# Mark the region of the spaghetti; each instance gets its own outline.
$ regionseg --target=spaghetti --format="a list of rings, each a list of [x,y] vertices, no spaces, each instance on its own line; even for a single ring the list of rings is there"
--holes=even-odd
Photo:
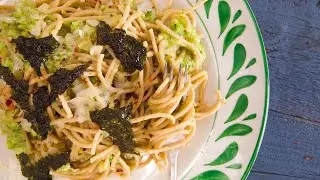
[[[196,128],[196,121],[212,115],[225,103],[219,91],[217,93],[218,99],[215,105],[207,105],[204,101],[204,93],[208,78],[208,73],[202,69],[202,64],[206,57],[200,42],[200,37],[195,30],[196,21],[192,11],[206,1],[203,1],[190,9],[180,10],[172,8],[172,0],[162,12],[156,1],[152,0],[155,11],[142,12],[129,0],[99,0],[36,0],[36,9],[50,19],[35,36],[42,37],[53,35],[59,42],[70,43],[72,54],[61,64],[65,67],[71,68],[83,63],[91,62],[90,66],[73,84],[64,94],[59,95],[55,102],[46,109],[55,131],[50,132],[46,140],[41,140],[28,136],[28,144],[30,148],[27,152],[33,163],[48,155],[61,152],[70,151],[70,166],[67,170],[60,169],[51,171],[52,176],[60,176],[72,179],[103,179],[113,173],[123,176],[129,176],[132,170],[146,166],[153,160],[161,170],[168,165],[168,155],[169,151],[186,145],[194,135]],[[125,30],[126,34],[133,37],[143,44],[147,51],[147,58],[144,64],[144,69],[130,74],[126,73],[111,48],[98,46],[90,39],[83,46],[77,39],[93,38],[87,27],[95,27],[100,21],[104,21],[112,27]],[[135,144],[135,154],[122,153],[118,146],[114,145],[108,132],[101,130],[99,126],[90,120],[88,113],[90,108],[94,107],[100,109],[107,106],[111,108],[121,108],[129,105],[133,105],[131,122]],[[22,78],[30,84],[29,92],[33,92],[36,87],[48,86],[47,80],[52,76],[52,72],[48,72],[48,68],[41,66],[41,73],[39,77],[34,69],[29,66],[24,69]],[[5,102],[10,99],[10,88],[2,84],[0,88],[1,94],[1,109],[9,109]],[[71,29],[82,23],[81,29],[74,29],[73,34],[77,34],[76,38],[71,39],[61,33],[65,25],[71,25]],[[14,48],[9,39],[1,36],[1,40],[10,48]],[[23,118],[22,113],[18,113],[14,116]],[[2,8],[8,10],[15,9],[7,6]],[[178,140],[171,142],[177,137],[183,137]],[[192,37],[184,32],[197,36]],[[143,3],[141,0],[135,3]]]

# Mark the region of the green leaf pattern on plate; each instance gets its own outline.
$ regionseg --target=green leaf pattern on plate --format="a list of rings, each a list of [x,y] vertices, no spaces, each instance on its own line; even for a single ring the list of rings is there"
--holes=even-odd
[[[247,25],[241,24],[242,25],[238,25],[229,30],[224,40],[223,49],[223,56],[227,50],[232,43],[233,42],[240,36],[242,35],[245,30],[246,26]]]
[[[204,5],[207,18],[209,18],[210,14],[210,10],[213,2],[213,0],[209,0],[207,1],[206,1]]]
[[[231,14],[231,12],[229,4],[225,1],[220,1],[218,7],[218,11],[220,22],[220,35],[218,36],[221,36],[227,27],[230,20]]]
[[[252,120],[256,118],[258,116],[256,114],[252,114],[250,115],[243,120],[245,121]]]
[[[229,47],[245,32],[246,25],[244,24],[233,25],[242,16],[242,12],[239,8],[234,15],[231,24],[230,23],[231,16],[233,12],[229,4],[226,0],[220,0],[218,4],[218,13],[220,25],[220,29],[219,38],[223,37],[224,32],[226,31],[229,24],[233,26],[228,31],[223,39],[222,50],[222,55],[224,56]],[[251,133],[253,130],[248,124],[237,123],[230,125],[226,124],[238,120],[247,111],[249,104],[249,97],[244,93],[242,93],[235,104],[233,109],[225,124],[225,128],[218,138],[217,137],[216,142],[223,138],[235,136],[245,136]],[[224,165],[234,160],[238,153],[239,149],[239,144],[235,141],[226,147],[224,151],[215,159],[205,166],[210,166],[212,167]],[[237,43],[234,48],[234,57],[232,70],[227,80],[229,80],[240,72],[246,60],[248,54],[244,45],[240,43]],[[251,86],[256,82],[257,78],[256,76],[248,74],[235,79],[231,85],[226,95],[226,100],[235,93]],[[227,174],[218,170],[210,170],[202,173],[193,178],[192,180],[228,180],[230,179]],[[207,18],[210,19],[210,12],[213,4],[213,0],[208,0],[204,5]],[[238,170],[243,168],[242,163],[237,162],[223,167],[230,169]],[[257,119],[257,113],[252,113],[242,120],[247,121]],[[252,58],[243,71],[256,64],[257,60],[256,58]]]
[[[242,94],[238,99],[234,109],[233,110],[231,114],[225,123],[228,123],[233,121],[237,119],[247,110],[249,101],[247,96],[244,94]]]
[[[234,56],[233,69],[228,79],[228,80],[232,77],[238,72],[239,72],[239,71],[243,65],[246,59],[246,51],[245,47],[241,44],[236,44],[234,51]]]
[[[255,83],[257,79],[257,77],[252,75],[245,75],[247,76],[243,76],[235,80],[231,86],[226,96],[226,98],[228,98],[233,94],[238,91],[244,88],[245,88],[249,87]]]
[[[240,17],[242,15],[242,11],[240,10],[238,10],[234,16],[232,23],[236,22]]]
[[[234,124],[230,126],[225,130],[224,131],[217,139],[216,141],[217,141],[225,137],[232,136],[244,136],[252,132],[253,130],[250,126],[243,124]]]
[[[193,178],[190,180],[229,180],[229,177],[222,172],[217,170],[212,170],[204,172]]]
[[[234,169],[241,169],[242,168],[242,164],[233,164],[228,166],[225,168]]]
[[[220,156],[213,161],[208,164],[205,165],[214,166],[221,165],[226,163],[229,162],[234,159],[234,158],[237,154],[239,149],[238,144],[236,142],[232,142],[224,151]]]
[[[256,63],[256,58],[253,58],[248,64],[246,67],[246,69],[247,69]]]

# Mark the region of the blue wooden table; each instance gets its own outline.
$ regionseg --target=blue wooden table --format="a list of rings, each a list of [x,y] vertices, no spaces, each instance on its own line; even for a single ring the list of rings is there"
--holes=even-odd
[[[271,89],[270,106],[268,121],[264,138],[261,149],[251,174],[248,180],[291,180],[320,179],[320,0],[249,0],[260,26],[266,47],[269,61]]]

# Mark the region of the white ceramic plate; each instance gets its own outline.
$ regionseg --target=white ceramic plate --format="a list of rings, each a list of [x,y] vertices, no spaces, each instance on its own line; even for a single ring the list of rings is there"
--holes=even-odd
[[[208,0],[203,7],[198,8],[196,14],[198,19],[197,30],[203,33],[207,56],[207,60],[205,66],[209,73],[209,82],[206,93],[206,98],[209,103],[214,103],[216,99],[214,93],[219,88],[227,100],[227,104],[215,115],[211,117],[198,122],[196,134],[189,145],[180,153],[178,163],[178,173],[179,179],[210,180],[246,179],[252,167],[257,155],[263,135],[266,122],[269,97],[269,85],[267,61],[266,55],[261,35],[255,18],[246,0]],[[8,179],[12,180],[19,179],[23,179],[20,172],[20,168],[14,154],[8,151],[6,147],[4,138],[0,138],[0,180]],[[144,179],[157,179],[161,180],[169,178],[167,171],[161,172],[157,171],[155,164],[151,164],[145,168],[133,172],[131,179],[141,180]],[[176,0],[173,7],[180,8],[186,8],[196,4],[196,0]],[[0,0],[0,4],[11,2],[10,0]],[[161,4],[165,4],[165,0],[161,0]],[[116,176],[111,179],[118,179]]]

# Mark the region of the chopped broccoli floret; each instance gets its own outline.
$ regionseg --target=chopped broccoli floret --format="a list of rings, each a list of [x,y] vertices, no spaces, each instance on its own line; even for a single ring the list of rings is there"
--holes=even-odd
[[[176,16],[176,17],[170,20],[169,22],[169,26],[172,31],[181,36],[187,41],[195,45],[195,46],[200,52],[202,56],[201,60],[203,61],[205,58],[204,46],[201,42],[201,38],[194,27],[192,26],[187,26],[187,22],[183,16]],[[171,52],[176,53],[176,52],[179,48],[178,49],[179,45],[178,40],[172,37],[166,33],[165,32],[161,32],[161,36],[168,41],[168,46],[167,55],[171,56],[170,55]],[[187,50],[187,52],[183,58],[182,65],[183,67],[188,66],[189,70],[194,68],[195,66],[195,61],[194,57],[191,53],[191,52]]]
[[[71,47],[68,46],[63,44],[64,45],[60,45],[51,55],[49,55],[48,59],[45,63],[46,69],[47,69],[49,73],[55,73],[56,71],[64,66],[72,55],[73,52],[72,51]]]
[[[145,13],[144,20],[145,20],[151,23],[155,23],[156,17],[154,12],[152,11],[148,11]]]
[[[16,154],[26,153],[28,150],[27,140],[28,138],[26,134],[23,130],[20,124],[16,122],[14,115],[16,114],[17,110],[17,109],[9,111],[0,110],[0,128],[1,134],[5,135],[6,137],[8,149],[10,149],[14,150]]]
[[[95,24],[90,21],[74,21],[66,25],[65,23],[65,25],[70,27],[70,32],[65,34],[65,41],[68,42],[69,46],[70,44],[74,47],[78,47],[76,48],[81,51],[89,52],[92,46],[93,46],[96,39],[96,27],[90,24]]]
[[[38,10],[34,1],[32,0],[20,0],[18,2],[14,12],[8,17],[1,20],[0,25],[1,32],[0,33],[2,36],[10,38],[16,38],[19,36],[23,36],[27,37],[31,35],[38,36],[39,36],[42,30],[42,29],[45,25],[44,19],[46,15],[42,13]]]

